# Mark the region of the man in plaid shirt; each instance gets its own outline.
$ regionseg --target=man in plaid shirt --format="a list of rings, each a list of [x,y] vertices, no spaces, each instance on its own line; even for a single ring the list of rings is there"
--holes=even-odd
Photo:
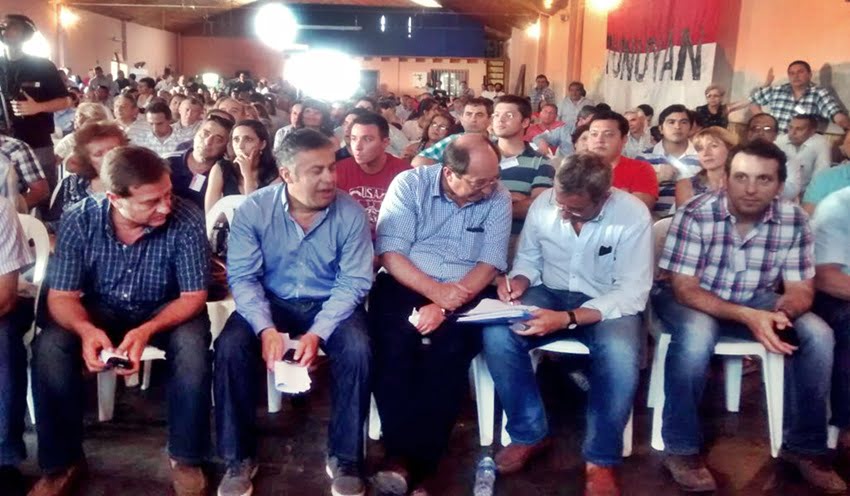
[[[0,162],[4,159],[11,163],[14,168],[18,182],[17,187],[17,193],[21,195],[25,201],[28,209],[33,207],[49,196],[50,192],[48,183],[43,170],[32,148],[26,142],[4,135],[0,134]]]
[[[782,134],[787,132],[790,121],[795,115],[809,114],[818,115],[837,124],[846,130],[850,131],[850,119],[827,89],[814,85],[811,81],[812,72],[809,63],[798,59],[790,64],[787,71],[789,82],[779,86],[761,88],[752,95],[750,109],[753,114],[762,113],[762,106],[768,105],[771,109],[771,114],[778,120],[779,130]]]
[[[818,457],[826,452],[827,395],[829,391],[835,341],[831,327],[810,311],[814,293],[813,237],[806,215],[798,206],[777,199],[787,175],[785,155],[773,144],[757,140],[738,151],[727,166],[727,190],[701,196],[678,211],[672,222],[658,267],[672,273],[671,286],[658,288],[653,295],[654,308],[672,336],[665,368],[665,398],[662,434],[667,455],[663,463],[683,489],[691,491],[715,491],[716,482],[699,455],[701,440],[698,410],[714,346],[721,335],[757,340],[770,352],[788,356],[791,388],[785,422],[785,440],[781,457],[796,467],[810,484],[828,493],[847,491],[845,483],[830,466],[822,464]],[[780,282],[784,287],[782,294],[776,293]]]

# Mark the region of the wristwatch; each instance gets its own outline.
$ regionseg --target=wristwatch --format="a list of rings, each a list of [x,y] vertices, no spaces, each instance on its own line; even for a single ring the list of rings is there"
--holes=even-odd
[[[571,310],[568,310],[567,312],[569,319],[566,328],[569,330],[573,330],[577,328],[578,324],[575,313]]]

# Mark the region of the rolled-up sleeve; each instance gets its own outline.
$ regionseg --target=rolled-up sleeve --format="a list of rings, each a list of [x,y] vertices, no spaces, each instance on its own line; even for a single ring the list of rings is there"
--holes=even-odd
[[[602,320],[609,320],[640,313],[645,309],[653,278],[652,229],[648,211],[645,216],[636,222],[625,231],[618,247],[618,254],[614,268],[614,286],[612,290],[600,296],[585,302],[582,307],[598,310],[602,315]]]
[[[339,242],[342,246],[338,274],[329,298],[324,302],[321,309],[316,316],[310,330],[326,342],[342,321],[348,318],[363,301],[371,287],[373,271],[373,249],[369,224],[365,212],[358,206],[351,205],[352,210],[357,209],[351,216],[350,229],[339,234],[346,237]]]
[[[274,325],[272,318],[270,304],[266,296],[262,283],[264,264],[261,243],[253,221],[265,218],[254,199],[249,197],[235,212],[230,228],[228,243],[227,272],[229,285],[236,304],[236,309],[242,317],[246,319],[256,334]]]
[[[390,252],[395,252],[408,256],[416,236],[416,218],[415,201],[418,196],[411,180],[413,171],[408,171],[397,176],[392,182],[382,202],[376,226],[376,240],[375,251],[378,256]]]

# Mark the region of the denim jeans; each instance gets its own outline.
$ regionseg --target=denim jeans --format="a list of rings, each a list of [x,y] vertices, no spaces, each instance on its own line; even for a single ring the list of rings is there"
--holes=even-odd
[[[0,454],[0,466],[15,466],[27,457],[23,439],[27,384],[27,354],[23,341],[23,337],[32,320],[32,299],[19,299],[18,303],[12,311],[0,318],[0,393]]]
[[[524,337],[513,332],[506,326],[487,326],[482,333],[484,356],[495,383],[495,387],[508,418],[507,429],[514,442],[531,445],[543,439],[548,433],[548,426],[544,407],[536,381],[529,353],[532,349],[566,338],[574,338],[586,345],[590,351],[589,384],[586,433],[582,453],[587,462],[608,467],[622,461],[623,432],[631,412],[638,381],[641,332],[639,315],[629,315],[570,330],[564,329],[542,337]],[[522,304],[561,311],[578,308],[591,298],[581,293],[551,289],[541,285],[529,288],[522,298]]]
[[[33,341],[32,376],[37,425],[39,464],[48,473],[61,471],[79,460],[82,456],[84,400],[82,350],[79,336],[50,320]],[[152,337],[149,344],[165,351],[167,357],[168,449],[170,457],[184,464],[199,465],[208,456],[210,447],[211,363],[209,348],[211,339],[209,320],[205,308],[200,314],[170,330],[159,332]],[[93,323],[107,333],[114,346],[118,345],[128,331],[150,319],[152,315],[137,315],[102,305],[86,305]]]
[[[833,330],[835,337],[835,344],[831,394],[831,409],[832,417],[829,423],[841,429],[850,429],[850,301],[840,299],[818,291],[815,298],[813,311],[827,322]]]
[[[255,457],[257,451],[256,428],[256,409],[259,391],[266,391],[265,381],[257,381],[257,371],[262,362],[261,341],[249,324],[238,312],[233,312],[215,343],[214,382],[216,429],[219,455],[228,463]],[[331,360],[332,394],[331,416],[328,432],[328,454],[346,462],[359,463],[363,461],[364,424],[370,404],[369,378],[371,354],[363,308],[357,308],[352,315],[342,322],[321,347]],[[269,294],[273,322],[279,331],[289,333],[291,339],[307,332],[325,300],[292,299],[284,300]]]
[[[754,339],[750,330],[740,323],[721,320],[677,302],[671,290],[667,287],[655,290],[652,295],[653,307],[671,335],[665,367],[665,398],[662,434],[667,452],[680,455],[696,454],[700,451],[702,440],[698,409],[706,381],[709,363],[714,347],[720,336]],[[800,341],[799,349],[786,360],[784,415],[784,446],[790,450],[804,454],[819,454],[826,450],[827,429],[826,416],[826,400],[829,392],[835,342],[832,329],[819,317],[809,311],[792,322]],[[772,292],[762,292],[755,295],[745,306],[759,309],[772,310],[779,296]]]

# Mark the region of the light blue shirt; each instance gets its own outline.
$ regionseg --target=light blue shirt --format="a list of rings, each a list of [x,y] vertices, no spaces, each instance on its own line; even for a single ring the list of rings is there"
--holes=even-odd
[[[850,187],[846,187],[831,194],[819,203],[812,218],[812,227],[815,239],[815,255],[816,265],[835,264],[840,265],[842,270],[846,274],[850,274]]]
[[[486,263],[503,272],[507,265],[507,249],[511,226],[511,197],[506,188],[500,184],[490,197],[460,207],[445,195],[441,183],[442,163],[401,172],[392,182],[383,201],[377,223],[376,252],[380,255],[391,251],[406,256],[418,269],[439,282],[455,282],[461,279],[478,263]]]
[[[815,173],[805,192],[803,199],[803,203],[819,204],[822,200],[832,193],[846,187],[850,186],[850,159],[842,163],[825,170]]]
[[[598,216],[583,225],[580,234],[576,233],[570,221],[564,219],[554,199],[554,190],[550,189],[538,196],[529,209],[521,235],[510,277],[522,275],[534,286],[542,284],[551,289],[582,293],[592,298],[581,306],[598,310],[605,321],[643,312],[652,285],[653,271],[653,249],[651,216],[644,203],[629,193],[613,188]]]
[[[235,212],[228,241],[228,281],[239,313],[248,321],[255,333],[274,326],[267,291],[282,299],[304,299],[325,300],[309,330],[326,341],[342,321],[349,317],[362,302],[370,289],[373,277],[373,251],[369,225],[363,208],[345,192],[337,191],[336,198],[314,221],[313,225],[305,232],[290,215],[285,183],[263,188],[250,195]]]
[[[555,129],[545,131],[534,138],[533,142],[539,146],[539,141],[544,141],[551,146],[557,147],[559,154],[565,157],[572,155],[575,151],[572,139],[572,134],[575,130],[575,124],[566,123]]]

